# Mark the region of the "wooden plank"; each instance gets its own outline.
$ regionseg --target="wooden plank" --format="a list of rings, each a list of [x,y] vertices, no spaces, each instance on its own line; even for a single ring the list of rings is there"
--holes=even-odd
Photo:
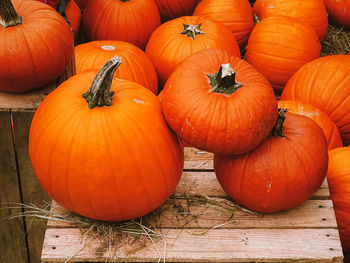
[[[8,207],[13,206],[8,203],[21,203],[20,182],[19,184],[17,173],[15,155],[12,140],[12,135],[10,119],[10,110],[0,110],[0,184],[2,187],[0,193],[0,262],[9,262],[24,263],[28,262],[27,253],[25,230],[22,216],[12,219],[8,218],[22,212]]]
[[[138,241],[129,237],[124,238],[122,243],[117,244],[112,249],[108,249],[105,240],[91,240],[81,235],[80,229],[47,229],[42,256],[42,263],[55,262],[64,263],[69,257],[71,262],[107,262],[108,257],[116,261],[137,262],[157,262],[165,253],[166,262],[286,262],[310,262],[324,263],[328,262],[337,263],[342,262],[343,256],[339,241],[339,235],[337,229],[220,229],[212,230],[201,236],[195,236],[187,231],[171,229],[163,231],[164,240],[159,238],[154,240],[154,246],[145,236]],[[160,251],[158,253],[155,247]]]
[[[35,175],[30,161],[28,149],[29,135],[29,131],[32,118],[34,114],[34,110],[14,110],[12,113],[15,141],[15,148],[17,156],[19,174],[21,179],[22,189],[23,203],[35,205],[41,207],[50,201],[49,197],[43,189]],[[41,253],[43,240],[44,238],[46,226],[46,221],[38,220],[34,220],[30,218],[26,218],[27,232],[30,262],[33,263],[40,262]]]
[[[252,213],[238,209],[237,207],[229,206],[225,203],[219,206],[218,201],[205,203],[194,199],[190,202],[182,199],[169,199],[157,210],[143,217],[143,223],[148,226],[157,226],[157,228],[183,228],[190,229],[194,228],[209,229],[224,224],[226,229],[243,229],[247,228],[251,229],[258,228],[290,229],[305,228],[337,228],[337,225],[331,200],[309,200],[298,207],[277,213],[270,214]],[[50,220],[47,226],[49,228],[77,228],[76,224],[66,222]],[[65,216],[70,215],[70,212],[55,202],[52,202],[51,214]]]

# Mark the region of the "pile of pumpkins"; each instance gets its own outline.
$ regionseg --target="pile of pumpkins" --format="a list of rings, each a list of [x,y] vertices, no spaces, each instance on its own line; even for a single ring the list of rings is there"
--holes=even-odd
[[[0,2],[0,90],[7,92],[25,92],[44,85],[58,77],[75,54],[77,74],[67,80],[45,98],[35,113],[30,130],[29,153],[34,170],[43,187],[53,199],[68,209],[87,217],[100,220],[119,221],[143,216],[161,205],[173,192],[181,177],[184,160],[183,145],[214,153],[214,166],[217,177],[224,190],[238,203],[250,209],[264,213],[276,212],[297,206],[312,196],[327,176],[344,250],[350,250],[350,147],[346,147],[350,142],[350,55],[335,55],[320,57],[321,42],[326,36],[329,22],[350,30],[350,2],[345,0],[256,0],[252,8],[249,0],[183,0],[88,0],[11,0],[5,0]],[[74,47],[74,38],[72,32],[79,33],[80,20],[87,42]]]

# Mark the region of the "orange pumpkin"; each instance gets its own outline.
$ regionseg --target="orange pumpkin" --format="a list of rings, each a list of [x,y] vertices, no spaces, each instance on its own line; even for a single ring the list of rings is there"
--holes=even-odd
[[[67,16],[67,19],[74,33],[75,32],[77,34],[79,33],[81,18],[81,11],[79,7],[74,0],[69,0],[71,1],[68,1],[65,11],[65,15]]]
[[[350,1],[348,0],[324,0],[325,5],[328,12],[329,18],[331,22],[332,23],[338,26],[343,27],[347,29],[350,29]]]
[[[281,108],[288,108],[289,112],[301,115],[308,117],[316,122],[322,129],[325,135],[327,140],[328,150],[331,150],[335,148],[342,147],[342,142],[339,130],[336,125],[328,115],[323,112],[319,109],[309,104],[303,102],[291,100],[280,100],[277,105]]]
[[[88,40],[119,40],[129,42],[144,50],[148,40],[153,31],[160,25],[160,16],[157,6],[153,0],[89,0],[83,14],[82,21],[84,32]]]
[[[140,84],[153,92],[153,93],[157,94],[158,88],[158,84],[157,75],[154,66],[144,52],[134,45],[130,43],[122,41],[93,41],[77,45],[75,49],[76,71],[78,74],[91,69],[100,69],[108,60],[117,55],[122,58],[123,62],[116,72],[114,77],[133,81]]]
[[[315,30],[320,40],[324,39],[327,33],[328,29],[328,21],[327,12],[325,7],[324,0],[261,0],[256,0],[254,4],[253,9],[254,14],[258,16],[258,18],[262,20],[268,17],[273,16],[287,16],[295,18],[307,23]]]
[[[317,58],[320,56],[321,46],[318,38],[314,30],[309,26],[294,18],[286,17],[268,17],[257,24],[250,35],[247,46],[245,55],[245,59],[250,63],[268,79],[275,90],[282,91],[289,78],[301,67],[308,62]]]
[[[231,30],[237,41],[241,49],[245,48],[250,33],[254,26],[253,15],[252,11],[251,6],[248,0],[204,0],[199,3],[194,12],[194,15],[199,16],[203,16],[214,21],[219,22],[227,26]]]
[[[288,82],[281,96],[281,99],[286,100],[296,100],[308,103],[318,108],[328,115],[335,123],[339,129],[344,146],[350,144],[350,60],[350,56],[346,55],[333,55],[320,58],[317,59],[308,63],[299,70],[293,76]]]
[[[350,253],[350,147],[342,147],[329,151],[329,164],[328,168],[327,179],[330,191],[331,197],[334,207],[339,232],[342,244],[343,250],[346,253]]]
[[[150,38],[145,51],[148,56],[151,60],[155,67],[161,84],[164,84],[172,72],[181,61],[187,57],[197,52],[210,48],[222,49],[240,57],[240,51],[237,42],[232,34],[225,26],[202,17],[194,16],[185,16],[167,22],[163,24],[154,31]]]
[[[29,153],[34,171],[43,187],[52,198],[66,208],[84,216],[100,220],[120,221],[142,216],[158,207],[172,194],[181,176],[184,158],[183,148],[176,136],[168,127],[164,119],[159,101],[153,93],[140,85],[130,81],[113,79],[114,70],[121,62],[120,58],[116,57],[108,61],[98,74],[92,71],[76,75],[67,80],[45,98],[36,111],[30,128],[29,143]]]
[[[252,210],[264,213],[270,213],[292,208],[304,202],[312,196],[320,186],[324,180],[327,172],[328,160],[327,142],[321,128],[312,120],[304,116],[291,113],[285,113],[285,109],[280,109],[280,114],[275,126],[271,132],[269,137],[265,140],[257,147],[248,153],[240,155],[214,155],[214,167],[216,175],[223,189],[238,203]]]
[[[161,96],[163,113],[170,126],[183,141],[187,145],[211,152],[223,154],[240,154],[251,150],[267,137],[277,118],[277,102],[272,89],[265,77],[245,61],[230,53],[215,49],[208,49],[191,56],[182,61],[171,75],[166,84]]]
[[[184,16],[192,15],[193,12],[198,1],[199,0],[155,0],[156,3],[158,7],[162,20],[162,21],[166,21],[174,19],[179,17]]]
[[[47,5],[37,1],[25,0],[13,0],[13,7],[10,0],[2,0],[0,4],[0,32],[0,90],[11,92],[25,92],[45,85],[53,81],[61,75],[72,58],[74,49],[73,35],[66,21],[55,11]]]

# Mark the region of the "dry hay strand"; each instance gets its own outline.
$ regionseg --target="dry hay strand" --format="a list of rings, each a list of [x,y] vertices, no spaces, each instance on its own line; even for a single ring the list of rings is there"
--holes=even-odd
[[[119,262],[124,261],[129,257],[144,249],[149,249],[152,245],[158,256],[158,262],[165,262],[166,256],[167,241],[177,238],[174,236],[170,236],[165,233],[170,229],[184,229],[186,226],[186,231],[195,236],[201,236],[213,229],[222,228],[236,221],[235,216],[235,212],[250,214],[254,216],[263,216],[262,214],[254,212],[240,206],[234,202],[225,198],[199,195],[192,196],[172,196],[160,207],[154,211],[140,218],[130,220],[121,222],[107,222],[90,219],[64,209],[50,209],[50,204],[45,204],[42,208],[34,205],[18,204],[8,204],[8,208],[13,209],[19,209],[20,213],[8,218],[13,218],[25,216],[27,219],[56,221],[56,222],[70,225],[69,227],[79,228],[82,234],[84,247],[64,262],[69,262],[76,256],[89,244],[97,241],[101,245],[94,251],[96,256],[100,258],[104,258],[106,262]],[[208,218],[214,219],[213,225],[209,225],[201,226],[201,222],[207,222]],[[213,209],[218,210],[221,218],[213,218]]]
[[[321,42],[321,56],[324,56],[340,54],[348,54],[350,51],[350,31],[345,30],[342,28],[340,28],[330,25],[329,24],[328,31],[326,38]]]

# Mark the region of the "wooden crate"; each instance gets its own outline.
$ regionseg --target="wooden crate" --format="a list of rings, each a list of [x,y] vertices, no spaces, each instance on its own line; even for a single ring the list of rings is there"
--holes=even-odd
[[[26,219],[23,215],[21,209],[11,207],[17,206],[21,203],[28,204],[42,205],[46,201],[50,200],[41,187],[33,172],[28,153],[28,138],[31,121],[35,110],[44,98],[62,82],[75,73],[75,60],[73,58],[62,75],[55,81],[40,89],[22,94],[15,94],[0,92],[0,183],[1,187],[0,196],[0,263],[36,263],[40,262],[41,249],[46,226],[46,222],[34,222]]]
[[[147,238],[142,239],[142,243],[133,241],[131,237],[127,236],[111,249],[108,249],[103,239],[92,239],[74,224],[57,221],[48,221],[48,225],[45,235],[42,254],[42,263],[55,263],[72,262],[156,262],[160,259],[169,262],[320,262],[343,262],[343,256],[333,208],[326,181],[312,198],[296,208],[277,213],[264,215],[257,213],[251,213],[237,209],[233,214],[229,213],[210,203],[200,205],[187,201],[200,196],[207,196],[208,200],[227,200],[227,196],[223,191],[216,179],[213,169],[212,155],[192,148],[185,148],[185,165],[182,178],[172,197],[150,216],[144,218],[148,225],[157,224],[165,238],[154,239],[154,244]],[[52,204],[51,213],[67,214],[71,213],[56,203]],[[196,215],[195,220],[188,220],[188,211]],[[112,261],[107,260],[113,257]]]

